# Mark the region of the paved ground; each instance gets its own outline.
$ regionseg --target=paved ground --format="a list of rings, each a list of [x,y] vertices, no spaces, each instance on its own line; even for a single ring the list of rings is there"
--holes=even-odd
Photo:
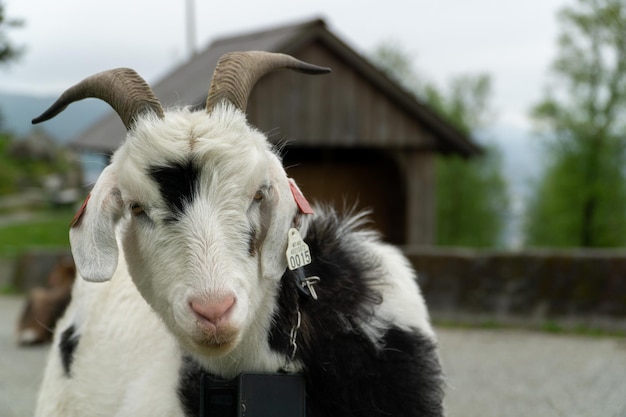
[[[17,318],[21,311],[23,301],[21,297],[0,296],[0,417],[23,417],[32,416],[34,408],[34,402],[41,377],[47,351],[45,347],[27,348],[18,348],[14,341],[14,329]]]
[[[447,400],[448,416],[455,417],[626,417],[626,340],[614,338],[589,338],[507,330],[458,330],[440,329],[440,342],[444,367],[447,373],[449,385]]]
[[[572,336],[557,336],[531,332],[503,330],[473,330],[439,329],[442,357],[448,378],[447,413],[450,417],[626,417],[626,340],[614,338],[587,338]],[[14,323],[22,305],[22,298],[0,296],[0,417],[22,417],[31,416],[47,348],[17,349],[12,339]]]

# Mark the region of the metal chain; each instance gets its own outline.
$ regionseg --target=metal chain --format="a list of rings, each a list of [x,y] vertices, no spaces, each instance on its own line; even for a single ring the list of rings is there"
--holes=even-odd
[[[289,344],[290,342],[291,353],[289,358],[292,362],[294,359],[298,348],[297,341],[298,329],[299,331],[301,324],[301,314],[299,308],[297,308],[297,319],[295,325],[293,325],[290,331],[290,339]]]

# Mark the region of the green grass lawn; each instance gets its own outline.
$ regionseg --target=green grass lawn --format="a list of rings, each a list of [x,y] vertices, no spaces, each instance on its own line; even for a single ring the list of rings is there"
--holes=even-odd
[[[69,224],[74,214],[74,209],[56,209],[34,214],[30,220],[22,220],[11,223],[0,223],[0,256],[10,258],[15,257],[25,250],[32,248],[58,248],[69,247],[69,241],[68,237],[69,229]]]

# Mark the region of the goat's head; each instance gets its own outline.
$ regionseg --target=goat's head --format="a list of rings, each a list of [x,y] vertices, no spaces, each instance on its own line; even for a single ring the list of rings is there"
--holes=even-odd
[[[187,349],[203,354],[221,354],[233,348],[257,317],[270,317],[272,306],[266,300],[275,291],[286,266],[285,254],[288,232],[298,214],[298,208],[292,196],[289,181],[280,161],[265,137],[247,123],[244,113],[249,92],[261,76],[274,69],[287,68],[309,73],[321,73],[329,70],[308,64],[287,55],[256,52],[230,53],[220,59],[210,86],[205,112],[180,109],[165,112],[149,86],[133,70],[121,69],[108,71],[88,78],[65,92],[35,123],[54,117],[72,102],[88,97],[102,98],[114,108],[127,128],[127,137],[95,184],[87,207],[70,230],[72,250],[80,275],[88,281],[107,281],[113,276],[118,264],[118,241],[122,245],[130,274],[140,292]]]

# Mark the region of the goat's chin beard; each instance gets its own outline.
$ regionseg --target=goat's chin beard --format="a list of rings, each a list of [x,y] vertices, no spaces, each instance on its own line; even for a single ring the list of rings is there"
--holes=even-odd
[[[209,332],[201,330],[196,331],[192,336],[188,338],[188,348],[198,354],[205,356],[221,356],[226,354],[233,350],[239,341],[239,332],[236,328],[229,326],[225,326],[213,332]]]

